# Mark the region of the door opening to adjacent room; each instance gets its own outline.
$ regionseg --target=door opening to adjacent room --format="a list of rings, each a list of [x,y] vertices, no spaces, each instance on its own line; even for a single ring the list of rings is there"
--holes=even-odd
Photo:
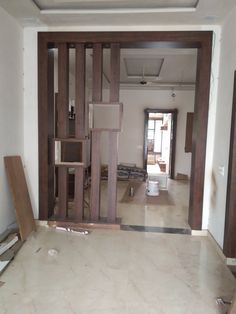
[[[148,175],[156,175],[161,174],[174,179],[175,152],[176,132],[176,122],[177,110],[145,109],[145,125],[144,148],[144,167],[146,168]]]

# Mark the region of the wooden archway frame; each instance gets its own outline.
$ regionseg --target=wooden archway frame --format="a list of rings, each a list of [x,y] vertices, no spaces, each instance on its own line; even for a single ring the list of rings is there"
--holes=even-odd
[[[175,48],[197,48],[198,52],[197,63],[196,91],[195,96],[192,159],[189,210],[189,223],[192,229],[201,230],[202,226],[202,217],[203,197],[205,168],[206,146],[208,116],[211,66],[212,36],[212,31],[165,31],[160,32],[40,32],[38,35],[38,100],[39,156],[39,219],[48,219],[50,204],[49,192],[50,170],[48,155],[48,136],[51,126],[49,122],[49,101],[52,96],[52,91],[50,87],[50,70],[50,55],[49,48],[53,48],[60,43],[66,43],[72,46],[78,43],[83,43],[89,47],[96,43],[103,43],[104,47],[108,46],[112,43],[120,43],[121,48],[150,48],[154,47]]]

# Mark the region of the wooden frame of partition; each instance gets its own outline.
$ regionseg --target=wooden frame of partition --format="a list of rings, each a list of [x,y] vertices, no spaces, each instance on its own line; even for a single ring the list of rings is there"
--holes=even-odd
[[[65,43],[69,46],[81,45],[84,47],[98,46],[97,53],[98,64],[101,64],[101,48],[119,44],[121,48],[150,48],[154,47],[177,48],[194,48],[198,49],[197,68],[193,136],[193,145],[191,175],[189,210],[189,223],[192,229],[200,230],[202,226],[202,214],[206,148],[210,82],[212,42],[212,31],[162,31],[160,32],[40,32],[38,35],[38,108],[39,148],[39,219],[48,219],[48,214],[51,210],[49,206],[51,197],[49,191],[49,180],[51,168],[48,158],[48,137],[50,125],[50,117],[49,113],[50,109],[52,82],[50,78],[49,55],[50,51],[49,49]],[[114,84],[114,90],[112,95],[110,101],[116,101],[117,84]],[[99,84],[100,91],[101,79],[98,78],[95,83],[95,89]],[[93,96],[93,101],[101,101],[99,95]],[[116,58],[115,53],[111,58]]]

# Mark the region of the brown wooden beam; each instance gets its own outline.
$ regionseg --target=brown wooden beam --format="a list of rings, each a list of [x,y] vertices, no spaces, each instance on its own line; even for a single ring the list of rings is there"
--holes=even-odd
[[[209,102],[210,81],[211,65],[211,40],[202,46],[202,48],[198,49],[197,67],[196,86],[195,98],[194,115],[193,136],[191,176],[189,210],[189,216],[188,220],[191,228],[195,230],[202,230],[202,210],[203,202],[204,180],[205,168],[206,146]]]
[[[83,191],[84,191],[83,187],[84,175],[84,169],[81,165],[81,167],[76,167],[75,170],[75,177],[74,200],[74,218],[78,221],[82,221],[83,217],[83,211],[84,199],[84,195]]]
[[[57,111],[57,136],[60,138],[64,138],[68,137],[68,112],[69,90],[69,51],[67,47],[67,44],[63,43],[58,45],[58,88]]]
[[[116,218],[117,198],[117,171],[118,149],[118,132],[111,132],[113,131],[109,132],[109,143],[108,141],[109,148],[109,152],[108,173],[108,211],[107,213],[109,222],[114,222]]]
[[[84,138],[85,134],[85,48],[84,44],[76,44],[76,59],[75,80],[75,110],[76,114],[75,119],[75,137],[80,139]]]
[[[83,139],[85,136],[85,78],[86,56],[85,44],[76,44],[75,49],[76,47],[76,58],[75,81],[75,114],[76,112],[75,119],[75,138],[79,139]],[[75,194],[74,203],[74,215],[76,220],[82,221],[83,217],[84,192],[84,171],[83,166],[75,169],[75,187],[74,196]],[[84,152],[85,148],[83,143],[81,146],[81,159]]]
[[[111,48],[110,67],[110,102],[118,102],[119,100],[120,80],[120,45],[117,43],[113,43],[112,45],[111,43]]]
[[[110,45],[112,43],[117,42],[121,42],[121,48],[129,47],[130,48],[134,47],[139,48],[167,47],[172,48],[200,48],[202,42],[208,41],[212,35],[212,31],[169,31],[171,32],[163,31],[152,32],[145,31],[141,32],[39,32],[39,36],[46,41],[51,45],[65,42],[73,44],[78,43],[84,43],[89,46],[93,43],[102,43]]]
[[[55,120],[54,91],[54,50],[52,49],[48,49],[48,141],[49,149],[48,172],[48,217],[50,217],[54,214],[55,200],[55,179],[54,158],[55,158],[54,154],[55,152],[54,147],[55,127]]]
[[[39,35],[38,42],[38,104],[38,134],[39,156],[39,219],[44,220],[48,218],[48,169],[48,100],[48,51],[47,44]]]
[[[100,44],[94,44],[93,49],[93,84],[92,97],[93,101],[98,101],[98,102],[102,101],[102,85],[103,65],[103,54],[102,45]]]
[[[108,216],[108,221],[114,222],[116,218],[117,198],[117,172],[118,150],[118,132],[114,132],[110,131],[108,137],[109,135],[109,152],[108,175],[108,204],[107,202],[108,210],[107,214]],[[120,45],[114,42],[111,46],[110,71],[110,102],[119,102],[120,72]],[[120,123],[121,126],[121,120]]]
[[[91,163],[91,182],[90,203],[90,210],[91,220],[96,222],[99,218],[100,214],[100,192],[101,170],[101,156],[100,158],[101,153],[100,149],[101,133],[100,131],[92,131],[92,142]]]
[[[57,111],[57,136],[60,138],[66,138],[68,135],[68,112],[69,90],[69,52],[67,46],[64,42],[58,45],[58,88]],[[59,167],[58,170],[58,208],[59,218],[61,219],[65,218],[67,214],[68,198],[68,171],[66,167]],[[62,151],[64,148],[62,144]]]
[[[92,131],[91,134],[92,143],[91,160],[91,182],[90,205],[90,213],[92,221],[98,221],[100,214],[100,194],[101,162],[100,150],[101,132],[99,131]],[[93,101],[102,101],[102,88],[103,54],[102,46],[100,43],[93,46],[93,86],[92,97]]]
[[[236,258],[236,234],[235,230],[236,222],[236,192],[235,194],[236,188],[236,72],[235,70],[234,81],[234,87],[233,102],[231,124],[230,147],[229,156],[228,177],[227,192],[226,207],[225,224],[224,243],[223,252],[227,258]]]

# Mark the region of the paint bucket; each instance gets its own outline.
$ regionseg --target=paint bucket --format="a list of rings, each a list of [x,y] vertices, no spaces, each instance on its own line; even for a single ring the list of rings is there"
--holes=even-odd
[[[149,196],[158,196],[159,194],[159,182],[157,181],[151,180],[147,180],[146,194]]]

